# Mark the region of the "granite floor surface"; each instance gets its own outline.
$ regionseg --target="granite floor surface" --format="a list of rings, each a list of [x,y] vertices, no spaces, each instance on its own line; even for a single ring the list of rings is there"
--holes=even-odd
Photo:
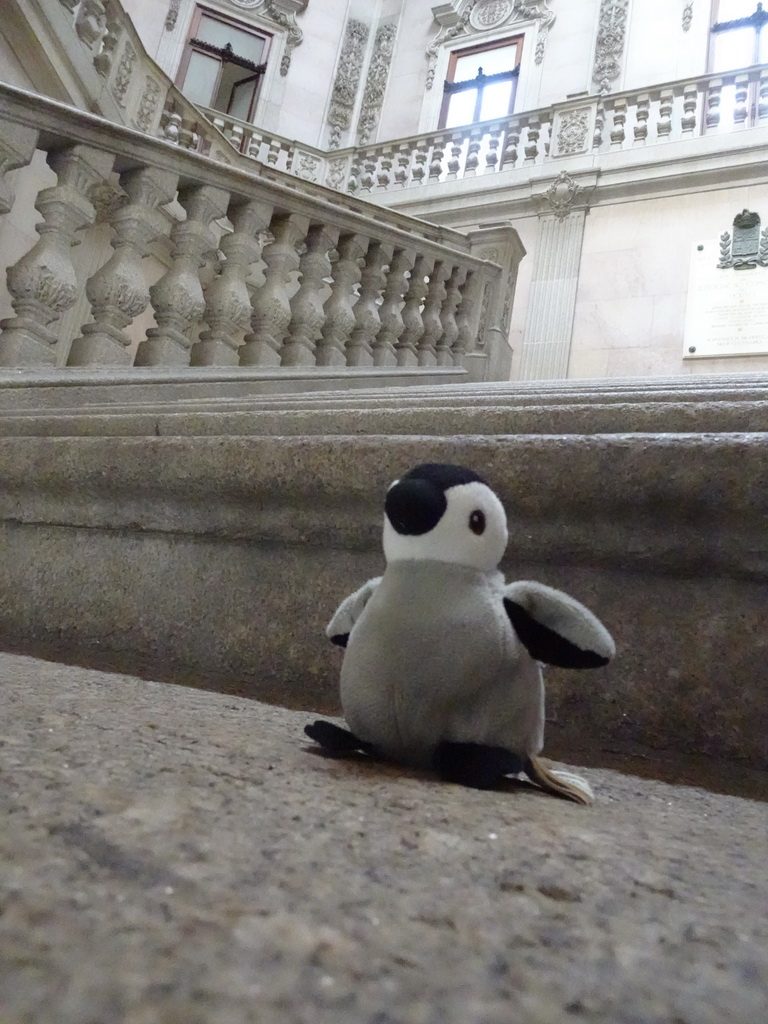
[[[235,697],[0,654],[0,1024],[326,1024],[592,1024],[762,1024],[768,1017],[768,804],[601,769],[584,770],[598,796],[592,808],[571,805],[511,781],[503,791],[477,793],[393,766],[321,756],[302,737],[307,715]]]

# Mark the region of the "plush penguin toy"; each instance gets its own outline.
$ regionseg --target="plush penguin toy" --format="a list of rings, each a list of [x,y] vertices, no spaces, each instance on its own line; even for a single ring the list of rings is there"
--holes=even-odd
[[[579,669],[603,667],[615,653],[613,640],[597,618],[578,602],[558,590],[528,580],[507,584],[497,568],[508,542],[507,521],[503,505],[488,485],[471,470],[451,465],[427,464],[418,466],[393,483],[386,494],[383,539],[386,571],[343,600],[325,631],[332,641],[346,648],[341,671],[341,703],[350,731],[323,720],[306,727],[305,733],[322,746],[338,753],[357,750],[389,760],[434,769],[442,779],[480,789],[493,788],[504,776],[525,773],[542,788],[582,803],[592,802],[589,784],[569,773],[547,769],[537,757],[543,746],[544,692],[540,663]]]

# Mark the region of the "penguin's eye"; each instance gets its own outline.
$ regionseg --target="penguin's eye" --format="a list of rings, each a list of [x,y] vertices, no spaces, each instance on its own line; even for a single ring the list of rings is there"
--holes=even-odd
[[[484,533],[486,525],[486,517],[482,510],[476,509],[471,514],[469,518],[469,527],[472,532],[478,536]]]

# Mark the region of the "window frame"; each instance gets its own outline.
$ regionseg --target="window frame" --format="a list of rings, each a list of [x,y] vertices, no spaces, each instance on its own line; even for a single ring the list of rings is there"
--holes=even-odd
[[[226,63],[232,63],[252,72],[251,78],[257,77],[258,79],[249,107],[247,118],[235,118],[253,124],[256,117],[256,109],[261,95],[261,86],[267,67],[269,52],[273,39],[272,35],[261,28],[227,15],[215,9],[198,4],[195,8],[187,31],[183,52],[176,76],[176,85],[183,93],[190,62],[193,53],[197,52],[220,59],[220,70],[213,96],[214,100],[219,89],[221,80],[221,70]],[[197,38],[203,16],[230,26],[264,41],[264,61],[259,64],[241,57],[233,52],[225,55],[227,47],[221,48]],[[226,111],[219,109],[207,104],[206,108],[231,116],[230,111],[237,86],[243,83],[245,79],[233,85],[228,98]]]
[[[712,73],[719,73],[714,71],[716,37],[722,32],[741,27],[748,27],[757,16],[758,23],[754,24],[754,37],[753,60],[746,67],[759,63],[760,36],[762,31],[768,32],[768,14],[763,3],[756,2],[755,9],[749,14],[737,19],[730,19],[726,21],[720,19],[721,0],[713,0],[709,36],[709,48],[708,67]],[[723,73],[734,70],[739,69],[726,69]]]
[[[438,118],[438,129],[445,129],[449,111],[451,96],[462,90],[462,86],[467,90],[476,88],[475,117],[468,124],[480,123],[479,113],[482,105],[483,91],[486,85],[509,78],[512,82],[509,107],[506,113],[500,117],[507,117],[514,113],[523,54],[524,32],[511,36],[506,36],[490,41],[479,42],[449,51],[448,66],[443,85],[443,95]],[[514,67],[509,71],[488,75],[482,73],[472,78],[456,83],[453,76],[459,59],[477,54],[482,54],[514,44],[516,48]]]

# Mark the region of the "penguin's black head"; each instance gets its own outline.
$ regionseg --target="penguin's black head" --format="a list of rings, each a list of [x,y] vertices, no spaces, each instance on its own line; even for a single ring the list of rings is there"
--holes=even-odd
[[[498,498],[479,475],[464,467],[442,464],[423,464],[412,469],[390,487],[385,502],[384,549],[388,561],[406,560],[447,561],[489,571],[498,564],[507,542],[506,514]]]
[[[421,535],[429,532],[438,524],[447,507],[446,492],[449,488],[473,482],[485,483],[476,473],[463,467],[444,464],[423,464],[412,469],[392,485],[387,494],[385,502],[385,512],[396,532],[402,535]]]

